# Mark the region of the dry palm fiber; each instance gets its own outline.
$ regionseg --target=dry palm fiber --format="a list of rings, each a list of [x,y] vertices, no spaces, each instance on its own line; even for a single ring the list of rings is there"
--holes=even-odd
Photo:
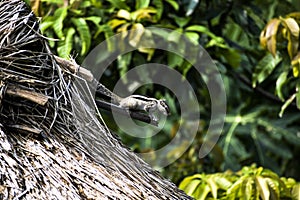
[[[74,81],[77,76],[64,67],[59,65],[48,48],[47,42],[40,33],[38,23],[33,14],[21,0],[0,0],[0,105],[1,109],[0,116],[0,199],[142,199],[189,199],[184,193],[177,189],[175,185],[164,179],[133,153],[123,147],[120,141],[116,139],[96,117],[93,109],[87,106],[81,94],[82,89]]]

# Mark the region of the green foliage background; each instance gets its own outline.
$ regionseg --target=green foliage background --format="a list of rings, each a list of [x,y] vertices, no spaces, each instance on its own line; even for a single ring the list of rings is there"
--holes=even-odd
[[[181,187],[191,195],[206,191],[206,197],[216,198],[225,194],[233,196],[228,190],[233,184],[244,183],[238,187],[245,190],[234,190],[237,198],[255,188],[252,183],[259,187],[261,192],[253,192],[253,197],[267,199],[266,190],[280,197],[293,198],[283,191],[282,184],[291,189],[295,186],[293,195],[299,195],[299,188],[294,180],[292,186],[275,176],[273,172],[281,176],[292,177],[300,181],[299,160],[300,146],[300,89],[299,71],[300,67],[299,34],[300,5],[297,0],[238,1],[228,0],[197,1],[183,0],[140,0],[134,1],[112,0],[41,0],[27,1],[32,8],[41,19],[41,31],[50,39],[50,46],[60,57],[68,58],[71,54],[80,63],[92,48],[114,34],[135,28],[141,28],[151,26],[167,28],[182,33],[192,41],[203,46],[214,60],[222,75],[226,90],[227,100],[227,114],[225,127],[218,143],[207,157],[199,159],[198,154],[210,117],[210,98],[203,82],[190,63],[174,54],[151,49],[142,49],[126,54],[114,62],[100,81],[110,88],[124,74],[134,66],[149,62],[166,64],[182,73],[193,86],[199,99],[201,118],[194,121],[202,126],[193,143],[182,157],[161,172],[178,184],[187,176],[197,174],[181,182]],[[138,93],[159,98],[163,96],[171,107],[172,116],[168,120],[163,130],[156,137],[140,140],[134,139],[117,129],[109,113],[103,113],[105,118],[111,129],[117,132],[125,143],[137,152],[152,152],[168,143],[173,137],[180,122],[177,103],[172,94],[165,88],[155,85],[148,85],[139,89]],[[226,173],[207,175],[203,173],[214,173],[229,170],[237,171],[243,169],[256,175],[249,179],[240,174]],[[260,173],[263,168],[243,167],[253,163],[271,169],[267,179]],[[163,35],[172,42],[176,42],[176,38],[172,39],[170,35]],[[175,156],[177,151],[172,151],[169,156]],[[140,77],[145,78],[148,76],[141,72]],[[225,184],[212,185],[219,181]],[[295,21],[290,23],[290,17]]]

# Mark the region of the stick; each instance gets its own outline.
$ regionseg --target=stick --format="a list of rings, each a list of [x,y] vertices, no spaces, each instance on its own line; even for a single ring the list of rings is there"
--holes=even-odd
[[[57,56],[54,56],[55,60],[57,61],[59,65],[68,69],[73,73],[75,73],[77,74],[86,80],[86,81],[91,82],[94,80],[94,77],[92,73],[88,70],[84,68],[79,66],[79,65],[74,62],[61,58]]]
[[[48,102],[49,98],[48,96],[31,91],[26,90],[18,88],[17,86],[8,86],[7,91],[6,89],[6,94],[11,96],[20,97],[28,100],[43,106]]]
[[[95,100],[98,107],[108,111],[113,111],[118,113],[122,115],[127,115],[128,117],[128,112],[125,110],[119,107],[104,101],[99,100]],[[130,116],[134,119],[150,124],[155,125],[153,126],[158,126],[158,122],[153,120],[146,114],[140,112],[128,111],[130,112]]]

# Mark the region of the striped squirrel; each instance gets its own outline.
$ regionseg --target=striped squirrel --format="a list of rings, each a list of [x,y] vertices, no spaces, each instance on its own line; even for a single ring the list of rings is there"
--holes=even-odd
[[[117,105],[126,110],[129,112],[129,110],[135,110],[144,111],[148,113],[151,120],[156,121],[158,120],[154,113],[158,112],[161,113],[166,116],[170,114],[170,111],[168,106],[165,100],[163,99],[159,100],[154,98],[151,98],[140,95],[131,95],[127,97],[123,98],[117,95],[111,91],[102,84],[99,83],[97,86],[96,92],[101,95],[102,95],[111,99],[112,103]]]

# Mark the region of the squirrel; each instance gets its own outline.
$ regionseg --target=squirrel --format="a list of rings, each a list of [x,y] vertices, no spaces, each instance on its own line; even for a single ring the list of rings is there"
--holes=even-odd
[[[151,119],[152,120],[156,121],[158,120],[154,113],[158,112],[161,113],[166,116],[170,114],[170,110],[169,107],[164,99],[159,99],[161,100],[140,95],[131,95],[127,97],[123,98],[114,93],[107,88],[102,84],[99,83],[97,87],[96,92],[102,95],[111,99],[112,103],[113,103],[126,110],[129,112],[129,110],[135,110],[144,111],[148,113]]]

